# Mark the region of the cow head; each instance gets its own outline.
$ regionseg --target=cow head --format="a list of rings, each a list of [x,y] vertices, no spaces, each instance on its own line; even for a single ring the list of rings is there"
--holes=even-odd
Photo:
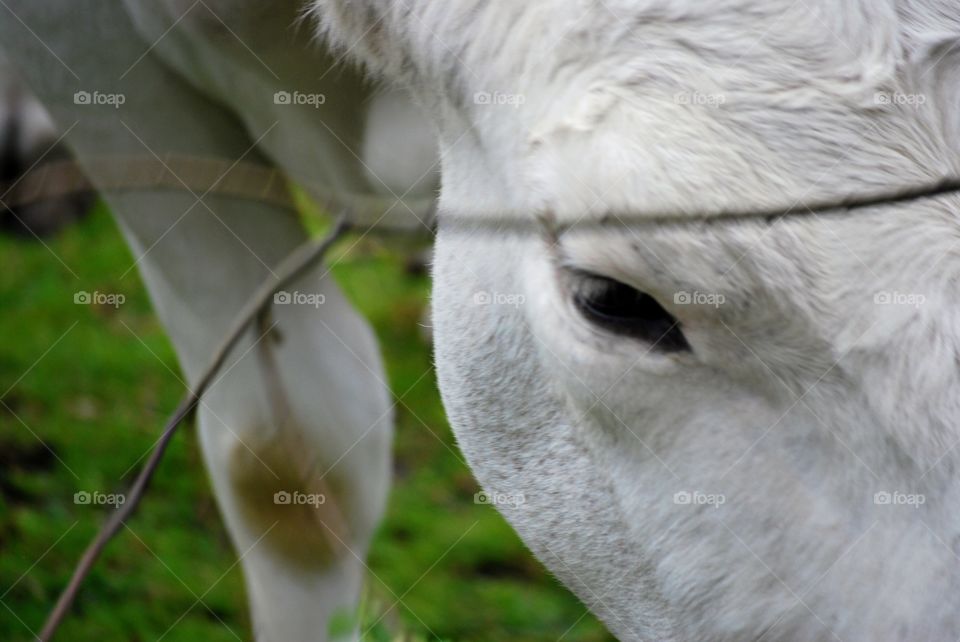
[[[921,639],[960,635],[960,615],[951,596],[960,583],[957,465],[960,461],[960,235],[957,197],[945,197],[837,215],[685,224],[682,219],[729,210],[764,209],[924,183],[960,173],[957,147],[960,13],[947,2],[596,0],[553,1],[320,0],[319,13],[334,44],[378,73],[416,92],[439,127],[442,175],[434,302],[438,368],[445,404],[459,441],[479,479],[536,555],[623,639]],[[678,219],[673,225],[644,225],[653,214]]]

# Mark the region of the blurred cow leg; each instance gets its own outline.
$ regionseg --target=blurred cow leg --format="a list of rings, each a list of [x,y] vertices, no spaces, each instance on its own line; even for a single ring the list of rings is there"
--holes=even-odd
[[[216,494],[244,568],[258,640],[323,640],[331,614],[355,606],[364,575],[363,562],[369,541],[382,513],[389,486],[392,413],[375,339],[365,320],[347,302],[322,266],[292,285],[261,328],[249,332],[206,397],[199,413],[200,438]],[[176,222],[192,204],[188,195],[126,194],[107,197],[140,261],[140,268],[192,384],[248,294],[304,236],[294,215],[260,205],[213,197]]]
[[[363,561],[372,533],[382,513],[390,479],[391,406],[374,337],[365,320],[349,305],[322,266],[292,285],[291,305],[275,305],[266,326],[275,328],[265,339],[252,330],[230,359],[199,409],[200,440],[217,499],[242,564],[258,640],[324,640],[332,613],[356,606],[364,573]],[[75,123],[66,139],[82,163],[94,156],[177,155],[264,163],[247,131],[231,112],[205,98],[150,54],[118,3],[78,1],[58,6],[54,20],[46,2],[12,2],[13,8],[44,42],[12,21],[0,21],[0,43],[23,59],[28,82],[60,125]],[[178,355],[189,386],[193,384],[249,295],[306,236],[295,213],[259,203],[220,195],[201,196],[182,188],[104,193],[132,249],[131,271],[137,265]],[[77,89],[124,95],[123,108],[78,103],[73,96]],[[88,33],[102,33],[97,46],[111,55],[91,57]],[[44,48],[52,42],[57,58]],[[94,289],[80,280],[77,289]]]

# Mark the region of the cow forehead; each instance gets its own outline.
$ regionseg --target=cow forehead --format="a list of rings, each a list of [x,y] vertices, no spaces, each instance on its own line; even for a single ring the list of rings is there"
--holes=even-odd
[[[361,57],[378,72],[410,85],[430,107],[440,127],[444,154],[444,203],[447,211],[524,216],[546,209],[565,220],[602,216],[610,211],[673,213],[681,217],[727,210],[786,208],[812,193],[819,200],[845,197],[861,183],[925,182],[933,175],[948,173],[948,137],[943,123],[915,121],[935,118],[932,114],[876,104],[876,95],[895,88],[905,47],[899,33],[907,29],[889,3],[833,3],[822,13],[786,1],[702,3],[679,0],[642,2],[476,2],[453,5],[425,0],[341,2],[326,0],[317,5],[331,35],[348,55]],[[910,138],[922,128],[940,133],[923,140]],[[824,162],[837,164],[825,173]]]

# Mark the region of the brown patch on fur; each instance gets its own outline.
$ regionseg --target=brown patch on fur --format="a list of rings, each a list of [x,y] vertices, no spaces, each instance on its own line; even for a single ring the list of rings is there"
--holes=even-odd
[[[267,533],[258,546],[267,548],[282,561],[296,568],[308,571],[329,565],[335,558],[347,553],[346,545],[349,535],[348,524],[339,507],[332,487],[309,458],[312,449],[304,443],[296,428],[288,426],[261,444],[237,444],[231,455],[229,471],[239,508],[248,528],[255,534]]]

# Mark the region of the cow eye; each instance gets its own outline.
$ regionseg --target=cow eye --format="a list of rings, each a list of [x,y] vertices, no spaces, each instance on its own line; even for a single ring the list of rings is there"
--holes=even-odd
[[[578,271],[574,274],[573,301],[580,313],[593,325],[610,333],[635,338],[651,344],[653,348],[665,352],[690,351],[690,347],[683,333],[678,320],[660,305],[654,297],[614,279]]]

